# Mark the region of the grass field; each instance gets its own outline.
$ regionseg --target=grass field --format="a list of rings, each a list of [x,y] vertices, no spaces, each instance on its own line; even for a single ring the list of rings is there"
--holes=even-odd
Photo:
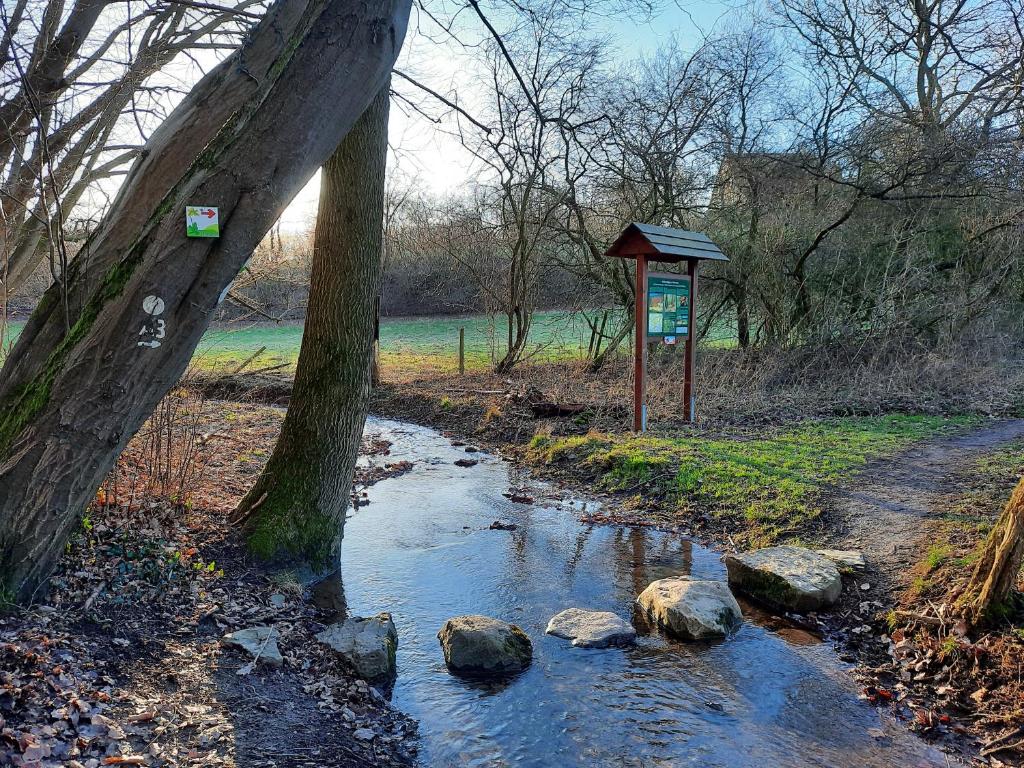
[[[466,368],[479,370],[490,366],[493,354],[500,357],[506,346],[506,333],[502,318],[493,319],[484,315],[383,318],[381,324],[381,364],[386,368],[400,368],[404,370],[451,372],[457,370],[459,329],[465,328]],[[287,368],[294,367],[301,343],[302,327],[301,323],[239,323],[219,325],[207,331],[197,349],[194,361],[201,368],[231,368],[237,366],[259,350],[265,348],[246,370],[283,365]],[[590,333],[588,325],[581,315],[562,311],[536,312],[529,337],[528,356],[531,361],[553,361],[577,358],[585,355]],[[4,337],[4,346],[10,346],[23,324],[11,322]],[[717,345],[730,344],[731,332],[726,329],[709,342]]]
[[[490,364],[493,352],[499,356],[505,347],[503,327],[499,323],[493,326],[488,316],[444,316],[438,317],[382,318],[380,335],[381,361],[384,367],[422,368],[427,370],[452,371],[457,369],[459,329],[465,328],[466,364],[468,368],[484,368]],[[301,342],[302,328],[300,324],[277,325],[256,324],[224,327],[209,330],[197,350],[197,363],[208,366],[236,365],[262,347],[267,348],[252,365],[260,367],[287,363],[294,366]],[[536,314],[530,336],[529,353],[536,360],[557,360],[579,356],[585,350],[589,337],[589,329],[582,317],[562,312],[544,312]]]

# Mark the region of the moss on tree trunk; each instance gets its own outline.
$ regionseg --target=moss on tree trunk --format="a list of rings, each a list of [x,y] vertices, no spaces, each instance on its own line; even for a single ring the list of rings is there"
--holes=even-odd
[[[242,525],[251,551],[265,560],[297,561],[322,574],[335,569],[370,392],[377,296],[381,278],[384,192],[389,92],[384,87],[323,168],[306,320],[290,404],[274,452],[253,488],[241,502],[233,518]]]

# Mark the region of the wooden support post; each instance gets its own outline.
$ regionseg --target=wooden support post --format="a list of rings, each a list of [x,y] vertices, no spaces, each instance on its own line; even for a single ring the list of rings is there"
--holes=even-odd
[[[465,370],[465,328],[460,326],[459,333],[459,351],[458,356],[459,374],[464,376]]]
[[[695,259],[688,259],[688,274],[690,278],[690,291],[688,333],[685,348],[683,403],[687,422],[694,423],[695,417],[694,374],[696,346],[696,319],[697,271],[699,262]]]
[[[641,254],[636,256],[635,322],[634,351],[634,399],[633,432],[642,432],[646,430],[647,418],[645,396],[646,385],[647,329],[646,275],[647,271],[647,257]]]

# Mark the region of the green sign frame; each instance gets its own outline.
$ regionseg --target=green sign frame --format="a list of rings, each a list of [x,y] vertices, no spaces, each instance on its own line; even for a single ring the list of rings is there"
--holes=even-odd
[[[186,209],[186,235],[191,238],[216,238],[220,237],[219,222],[219,208],[211,206],[202,206],[188,205]]]
[[[689,276],[670,273],[652,273],[648,273],[646,302],[647,316],[647,335],[649,339],[657,339],[666,344],[674,344],[678,340],[685,340],[689,338],[692,318],[691,281]]]

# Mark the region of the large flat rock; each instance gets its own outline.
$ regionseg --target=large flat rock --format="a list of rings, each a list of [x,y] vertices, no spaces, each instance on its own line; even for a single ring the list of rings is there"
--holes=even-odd
[[[396,673],[396,655],[398,640],[397,631],[389,613],[382,613],[376,616],[367,618],[351,617],[340,623],[333,624],[317,635],[317,639],[330,647],[349,662],[360,677],[371,682],[393,678]]]
[[[737,554],[727,555],[725,559],[730,584],[743,593],[773,608],[786,611],[804,612],[822,609],[835,603],[842,591],[841,575],[835,563],[827,557],[814,551],[794,546],[778,546]]]
[[[699,640],[727,636],[743,618],[740,607],[726,584],[718,581],[698,580],[687,577],[674,577],[652,582],[638,597],[637,602],[651,620],[670,634],[685,640]]]
[[[478,615],[466,615],[450,618],[438,634],[446,663],[451,671],[459,674],[475,676],[501,676],[523,671],[532,661],[532,644],[528,636],[517,626],[489,617]]]
[[[546,629],[546,633],[565,639],[571,640],[574,647],[603,648],[614,645],[626,645],[635,641],[636,632],[633,626],[612,612],[583,610],[579,608],[568,608],[552,617]]]

